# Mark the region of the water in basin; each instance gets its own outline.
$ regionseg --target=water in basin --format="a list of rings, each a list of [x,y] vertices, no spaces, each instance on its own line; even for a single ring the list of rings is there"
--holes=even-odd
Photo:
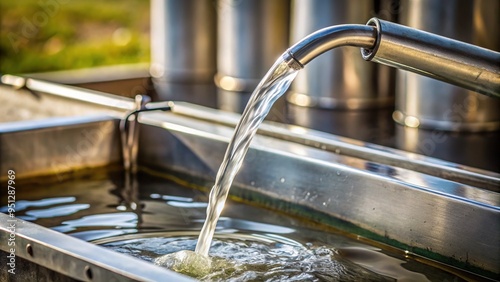
[[[427,265],[407,257],[403,253],[367,244],[355,236],[345,236],[334,230],[266,209],[235,201],[230,199],[226,204],[216,228],[214,240],[210,249],[211,267],[209,271],[194,273],[181,264],[169,266],[181,272],[188,273],[201,280],[224,281],[329,281],[440,281],[463,281],[462,277],[439,267]],[[27,184],[19,183],[16,195],[16,213],[18,217],[87,241],[92,241],[120,252],[152,262],[165,256],[183,250],[194,250],[199,232],[204,221],[207,204],[206,190],[192,183],[201,183],[194,181],[186,181],[171,175],[165,175],[167,179],[140,173],[136,187],[124,187],[121,173],[109,174],[98,171],[75,179],[50,185],[44,184]],[[6,204],[2,198],[0,211],[5,211]]]

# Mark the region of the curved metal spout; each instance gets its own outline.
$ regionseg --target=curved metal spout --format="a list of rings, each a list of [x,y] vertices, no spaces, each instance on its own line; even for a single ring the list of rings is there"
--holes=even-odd
[[[301,68],[316,57],[325,52],[334,48],[342,46],[351,46],[371,49],[375,46],[377,35],[376,27],[364,25],[347,24],[345,25],[338,25],[329,27],[316,31],[303,39],[288,49],[287,54],[295,60],[291,61],[293,68]]]
[[[310,35],[288,49],[285,56],[291,67],[300,68],[325,51],[341,46],[354,46],[361,47],[362,56],[365,60],[376,62],[417,73],[472,90],[489,96],[500,97],[500,53],[473,45],[378,19],[373,18],[365,25],[342,25],[329,27],[318,31]]]

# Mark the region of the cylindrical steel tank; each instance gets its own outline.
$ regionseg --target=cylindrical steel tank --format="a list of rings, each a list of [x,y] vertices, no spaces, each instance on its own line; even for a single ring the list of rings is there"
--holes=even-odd
[[[218,87],[218,98],[219,108],[230,111],[241,112],[246,104],[250,95],[267,71],[278,58],[288,48],[289,0],[219,0],[217,4],[218,18],[217,73],[215,80]]]
[[[374,64],[367,63],[361,58],[358,48],[341,48],[323,53],[320,58],[309,63],[298,75],[292,86],[292,91],[288,96],[287,100],[294,105],[332,109],[354,110],[392,106],[393,102],[393,91],[390,82],[388,67]],[[374,1],[358,0],[317,0],[313,1],[303,0],[294,0],[292,6],[291,37],[292,44],[315,31],[328,26],[343,24],[364,24],[370,17],[377,15],[377,8]],[[389,13],[389,17],[393,16]]]
[[[212,0],[151,0],[151,66],[150,70],[159,100],[178,100],[192,102],[209,106],[216,106],[215,87],[212,80],[216,70],[216,6]]]

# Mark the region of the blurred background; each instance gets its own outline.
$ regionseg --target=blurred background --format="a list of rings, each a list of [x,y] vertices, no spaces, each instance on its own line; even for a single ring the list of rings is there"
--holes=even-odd
[[[84,68],[110,65],[149,62],[150,54],[149,25],[149,1],[139,0],[116,0],[104,1],[90,0],[82,1],[60,0],[0,0],[0,73],[16,74]]]

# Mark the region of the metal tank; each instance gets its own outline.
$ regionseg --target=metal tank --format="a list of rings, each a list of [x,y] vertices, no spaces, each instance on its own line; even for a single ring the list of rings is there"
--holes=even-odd
[[[216,7],[212,0],[186,0],[182,1],[172,0],[151,0],[151,65],[150,70],[157,94],[156,100],[176,100],[187,101],[214,107],[216,106],[215,87],[212,80],[216,70]]]
[[[321,59],[310,63],[297,77],[292,86],[292,90],[287,99],[290,103],[301,106],[325,108],[331,109],[357,110],[392,105],[393,97],[391,91],[380,91],[378,79],[378,68],[383,66],[368,64],[359,56],[359,50],[355,48],[342,48],[344,49],[333,50],[323,54]],[[339,0],[335,1],[329,0],[310,1],[304,0],[294,0],[292,8],[291,42],[295,43],[307,35],[319,29],[338,24],[363,24],[375,14],[375,1],[367,1],[361,0],[349,1]]]
[[[217,73],[215,80],[218,90],[218,107],[224,110],[242,112],[251,94],[261,79],[279,56],[288,48],[289,0],[275,0],[271,1],[261,0],[218,0],[217,7],[218,32],[217,37]]]
[[[393,129],[391,116],[394,99],[394,88],[395,70],[385,66],[374,64],[368,64],[360,57],[358,48],[342,48],[325,52],[321,58],[312,62],[298,74],[287,96],[287,108],[290,121],[295,124],[344,136],[387,145],[391,141],[387,136],[393,134]],[[388,20],[394,20],[397,15],[397,1],[372,1],[320,0],[316,1],[292,0],[290,44],[294,44],[307,35],[319,29],[334,25],[359,23],[363,24],[371,17],[379,15]]]

